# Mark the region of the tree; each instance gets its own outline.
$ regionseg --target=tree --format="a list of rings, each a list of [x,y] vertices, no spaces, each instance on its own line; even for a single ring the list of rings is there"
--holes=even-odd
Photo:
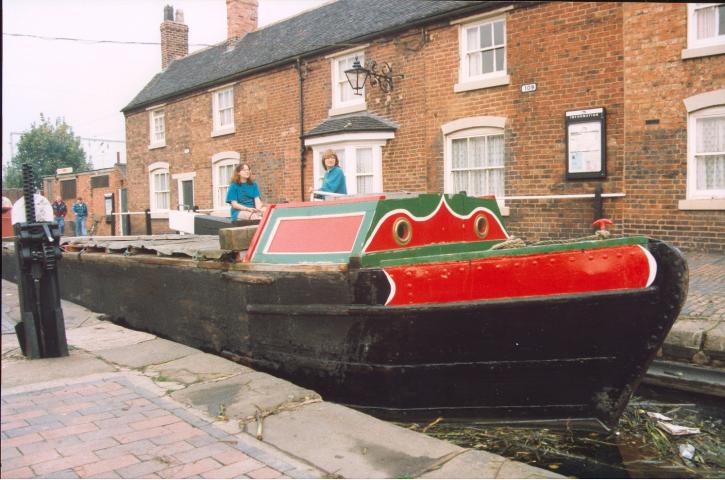
[[[25,162],[31,165],[34,173],[36,188],[41,188],[41,180],[43,176],[55,175],[57,168],[72,167],[74,172],[89,171],[92,166],[86,159],[85,151],[81,147],[80,138],[74,135],[72,128],[61,119],[56,119],[53,124],[40,113],[40,124],[33,123],[30,130],[22,134],[17,145],[17,152],[10,162],[3,182],[5,187],[15,188],[22,187],[22,166]]]

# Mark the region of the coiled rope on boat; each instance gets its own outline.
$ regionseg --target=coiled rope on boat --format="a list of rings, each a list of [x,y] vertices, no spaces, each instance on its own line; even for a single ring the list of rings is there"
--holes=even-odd
[[[604,230],[598,230],[595,234],[586,236],[567,239],[544,240],[532,243],[527,245],[523,239],[513,236],[501,243],[497,244],[490,248],[490,250],[521,248],[529,246],[538,246],[556,244],[568,244],[591,240],[605,240],[611,237],[611,232]]]

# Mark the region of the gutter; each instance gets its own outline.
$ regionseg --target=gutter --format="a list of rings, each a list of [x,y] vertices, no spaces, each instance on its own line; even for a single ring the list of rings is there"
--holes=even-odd
[[[167,101],[201,89],[208,88],[218,84],[241,79],[267,70],[297,62],[301,60],[337,50],[338,45],[330,45],[282,59],[277,61],[223,77],[163,96],[152,99],[131,107],[124,107],[120,112],[125,113],[146,107],[162,101]],[[454,17],[468,14],[479,13],[488,9],[496,9],[511,5],[518,9],[533,6],[544,2],[540,1],[522,2],[508,2],[486,1],[487,2],[474,3],[468,6],[446,12],[433,16],[424,18],[404,25],[400,25],[381,30],[348,40],[349,43],[364,43],[369,40]]]

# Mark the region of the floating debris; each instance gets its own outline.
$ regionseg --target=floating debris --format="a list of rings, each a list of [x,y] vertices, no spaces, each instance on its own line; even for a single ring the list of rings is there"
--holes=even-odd
[[[699,428],[691,427],[686,427],[665,422],[659,420],[656,424],[668,433],[675,436],[689,435],[701,433]]]
[[[725,427],[721,408],[715,414],[702,412],[694,403],[661,403],[633,398],[623,415],[616,431],[608,433],[580,432],[542,428],[522,428],[490,426],[473,421],[464,423],[437,418],[429,423],[400,424],[401,426],[449,441],[462,447],[484,450],[567,476],[624,478],[653,477],[678,478],[725,478]],[[688,443],[677,442],[681,437],[669,431],[688,431]],[[676,427],[672,429],[661,424]]]
[[[669,417],[661,414],[657,412],[645,412],[648,417],[652,418],[657,420],[670,421],[673,419]]]
[[[690,444],[680,444],[679,446],[678,444],[679,453],[680,457],[681,457],[688,460],[692,460],[694,456],[695,452],[695,447]]]

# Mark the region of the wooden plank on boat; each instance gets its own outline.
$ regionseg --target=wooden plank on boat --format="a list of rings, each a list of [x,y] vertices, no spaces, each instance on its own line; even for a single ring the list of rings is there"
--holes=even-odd
[[[347,264],[282,264],[260,263],[235,263],[230,265],[231,270],[243,271],[294,272],[306,272],[310,273],[323,272],[345,272],[349,269]]]
[[[222,278],[235,282],[250,284],[262,284],[264,285],[273,283],[275,279],[272,275],[259,272],[260,273],[254,272],[227,271],[221,274]]]
[[[122,265],[131,262],[155,265],[175,266],[185,268],[194,269],[225,270],[229,270],[229,264],[225,262],[209,261],[199,261],[186,257],[162,257],[150,254],[142,254],[130,256],[113,255],[91,252],[80,253],[80,251],[67,255],[68,259],[90,260],[112,264]]]
[[[140,252],[146,251],[164,256],[183,255],[191,257],[197,257],[199,251],[210,252],[217,252],[204,254],[204,258],[220,259],[224,254],[219,252],[219,241],[217,236],[211,235],[182,235],[170,234],[168,235],[154,235],[119,237],[70,237],[64,240],[64,244],[67,251],[75,251],[80,250],[93,251],[100,250],[108,253],[129,251]]]

